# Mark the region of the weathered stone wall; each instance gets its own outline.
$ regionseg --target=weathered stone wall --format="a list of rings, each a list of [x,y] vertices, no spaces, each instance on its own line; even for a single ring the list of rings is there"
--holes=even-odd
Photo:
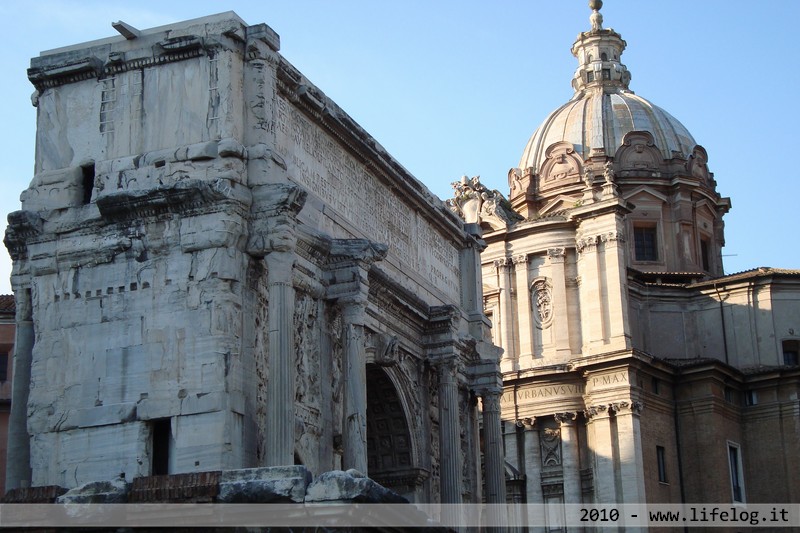
[[[117,38],[51,51],[33,60],[29,78],[37,88],[38,122],[36,172],[5,239],[15,261],[13,285],[21,295],[30,288],[33,326],[29,384],[19,392],[30,416],[18,439],[20,449],[30,446],[31,484],[70,487],[123,474],[129,479],[156,473],[187,473],[303,463],[313,474],[341,468],[367,470],[367,455],[379,457],[378,445],[402,452],[383,461],[375,474],[416,500],[479,500],[482,481],[477,433],[477,397],[495,395],[500,383],[495,350],[483,340],[486,324],[480,307],[479,240],[384,149],[278,53],[279,38],[267,25],[247,26],[233,12],[152,30],[128,40]],[[366,366],[395,392],[393,427],[367,436],[367,417],[380,418],[367,397]],[[492,499],[501,497],[502,485],[494,475]],[[489,418],[483,426],[499,430],[499,419]],[[499,451],[489,462],[500,472]],[[27,482],[21,468],[14,483]]]

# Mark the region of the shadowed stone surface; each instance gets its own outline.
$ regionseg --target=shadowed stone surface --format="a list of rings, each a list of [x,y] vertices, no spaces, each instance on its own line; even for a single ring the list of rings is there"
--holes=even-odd
[[[220,478],[219,494],[216,501],[227,503],[255,503],[288,502],[302,503],[305,496],[306,489],[311,482],[311,473],[303,466],[285,466],[223,471]]]

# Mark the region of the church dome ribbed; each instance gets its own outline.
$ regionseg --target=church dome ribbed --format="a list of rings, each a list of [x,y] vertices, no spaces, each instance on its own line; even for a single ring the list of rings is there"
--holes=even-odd
[[[626,43],[615,30],[602,28],[602,17],[597,6],[591,17],[592,29],[579,35],[571,50],[579,64],[572,81],[575,92],[571,100],[551,113],[533,134],[524,151],[519,165],[519,169],[533,168],[534,173],[538,172],[546,157],[546,149],[557,142],[565,141],[572,144],[576,154],[585,159],[601,150],[608,157],[613,157],[628,132],[635,131],[646,131],[652,134],[655,145],[666,159],[677,157],[687,158],[691,154],[696,142],[686,128],[669,113],[629,90],[630,73],[620,59]]]

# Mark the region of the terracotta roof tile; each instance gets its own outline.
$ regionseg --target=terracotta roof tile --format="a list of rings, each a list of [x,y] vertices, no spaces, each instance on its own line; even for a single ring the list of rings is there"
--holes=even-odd
[[[0,295],[0,312],[15,312],[15,300],[13,295]]]

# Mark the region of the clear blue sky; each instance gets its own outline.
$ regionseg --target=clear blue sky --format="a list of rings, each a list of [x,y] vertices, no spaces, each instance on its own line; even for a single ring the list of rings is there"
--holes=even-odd
[[[0,38],[2,48],[3,156],[0,160],[2,228],[8,212],[19,209],[19,194],[33,178],[35,110],[29,103],[33,89],[25,77],[30,58],[44,50],[115,35],[110,23],[119,19],[142,29],[234,9],[248,24],[267,23],[281,35],[282,54],[376,138],[402,164],[442,199],[451,196],[450,183],[462,175],[480,175],[484,183],[507,194],[507,169],[517,166],[527,140],[547,114],[573,96],[569,81],[577,64],[569,50],[577,34],[589,28],[586,0],[533,1],[407,0],[292,0],[224,3],[216,1],[129,2],[103,1],[58,2],[42,1],[0,5],[0,15],[6,23]],[[800,164],[792,158],[800,140],[800,71],[795,64],[795,32],[800,20],[800,2],[789,0],[747,2],[732,0],[606,0],[602,11],[606,25],[620,32],[629,45],[622,58],[632,74],[631,89],[676,116],[705,148],[721,194],[732,198],[733,209],[726,217],[725,271],[731,273],[759,266],[800,268],[797,222]],[[4,247],[0,251],[0,293],[9,293],[10,261]]]

